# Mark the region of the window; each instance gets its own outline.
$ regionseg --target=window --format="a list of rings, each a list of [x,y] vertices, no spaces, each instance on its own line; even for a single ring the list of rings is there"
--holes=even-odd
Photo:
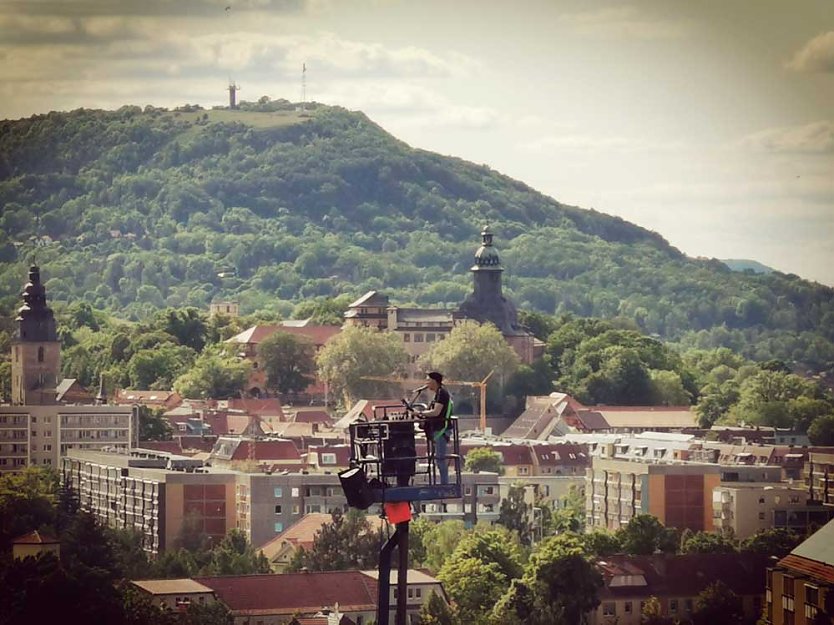
[[[412,588],[408,588],[408,598],[410,599],[414,597],[413,589]]]
[[[613,602],[603,602],[603,616],[616,616],[616,604]]]
[[[283,492],[281,487],[275,487],[274,490],[274,497],[276,498],[280,498],[283,496]]]
[[[819,590],[816,586],[808,585],[806,583],[805,590],[806,604],[819,605]]]
[[[279,533],[283,531],[283,523],[281,522],[275,522],[274,525],[274,529],[275,533]]]
[[[624,604],[624,612],[629,615],[632,611],[632,602],[627,600]]]
[[[426,342],[434,342],[436,339],[436,337],[434,333],[427,333],[426,336]]]
[[[519,475],[528,475],[529,473],[529,468],[525,466],[521,466],[523,467],[519,467]]]
[[[421,588],[416,588],[415,591],[415,595],[417,598],[421,598],[422,594],[422,592]]]
[[[691,599],[686,599],[685,602],[685,608],[686,612],[691,613],[693,609],[693,600]]]
[[[315,513],[321,513],[321,505],[319,504],[307,504],[305,507],[305,512],[306,514]]]
[[[278,504],[274,507],[275,514],[282,514],[282,505]]]
[[[670,599],[669,604],[669,609],[670,613],[677,613],[678,609],[678,600],[676,599]]]
[[[292,513],[293,515],[297,515],[300,514],[300,507],[298,504],[294,504],[296,505],[293,505]]]
[[[765,513],[763,512],[759,512],[758,515],[759,520],[764,520],[765,518]]]
[[[38,362],[40,363],[44,362],[44,348],[39,346],[37,354]]]
[[[336,465],[336,454],[332,453],[322,453],[322,465]]]
[[[297,498],[301,495],[300,494],[299,488],[295,487],[293,488],[292,489],[291,494],[293,498]]]
[[[415,343],[419,343],[424,341],[424,337],[422,333],[415,333],[414,336],[414,341]]]
[[[407,342],[406,343],[411,341],[411,337],[410,333],[404,333],[403,336],[403,342]]]
[[[765,501],[764,497],[760,497],[758,501],[759,504],[764,504],[765,502]]]

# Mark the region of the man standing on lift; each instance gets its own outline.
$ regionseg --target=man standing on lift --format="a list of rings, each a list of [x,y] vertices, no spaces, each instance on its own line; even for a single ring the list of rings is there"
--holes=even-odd
[[[443,385],[443,375],[435,370],[427,374],[426,380],[428,389],[435,392],[434,399],[426,410],[418,412],[418,416],[425,419],[425,429],[431,457],[433,454],[440,476],[440,484],[448,484],[449,480],[447,460],[447,451],[448,443],[452,433],[451,420],[453,405],[450,394]],[[434,448],[434,453],[430,452]]]

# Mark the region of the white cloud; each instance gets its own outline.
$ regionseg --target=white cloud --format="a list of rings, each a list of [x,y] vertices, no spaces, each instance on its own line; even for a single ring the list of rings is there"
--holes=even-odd
[[[608,136],[604,137],[587,135],[571,134],[564,135],[548,135],[520,144],[521,149],[532,152],[562,151],[571,152],[641,152],[677,149],[683,146],[676,143],[662,143],[619,136]]]
[[[325,90],[315,95],[316,100],[338,103],[347,107],[361,110],[374,118],[380,117],[394,122],[398,127],[434,127],[483,128],[492,126],[499,121],[499,116],[493,108],[453,103],[444,95],[420,83],[400,81],[393,81],[383,84],[375,83],[371,81],[342,81],[333,84],[329,84]]]
[[[658,19],[642,15],[635,7],[624,6],[620,7],[609,7],[592,11],[564,14],[560,16],[560,21],[574,31],[580,34],[608,39],[666,40],[671,39],[679,39],[687,35],[687,23],[681,20]]]
[[[766,129],[748,136],[740,142],[743,147],[770,152],[806,154],[827,154],[834,153],[834,124],[830,121],[818,121],[807,125]]]
[[[812,39],[796,52],[793,57],[786,65],[789,69],[802,72],[811,72],[834,73],[834,31],[828,31]]]

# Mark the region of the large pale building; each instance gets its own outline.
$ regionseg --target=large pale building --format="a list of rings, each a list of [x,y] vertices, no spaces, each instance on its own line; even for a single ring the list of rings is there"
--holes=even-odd
[[[99,450],[71,450],[63,460],[61,469],[63,481],[76,493],[82,506],[110,526],[133,528],[143,536],[145,550],[156,552],[175,547],[184,529],[195,529],[217,541],[233,528],[239,528],[255,546],[263,545],[283,532],[306,514],[347,510],[347,502],[336,472],[310,473],[301,470],[270,473],[251,473],[207,466],[200,460],[149,450],[135,449],[118,453]],[[424,503],[421,510],[424,517],[433,520],[462,520],[470,526],[482,521],[496,522],[499,514],[500,496],[497,474],[488,473],[463,473],[463,498],[454,500]]]
[[[412,364],[410,373],[414,374],[416,369],[414,363],[437,342],[445,339],[457,323],[468,319],[484,323],[489,322],[495,325],[523,362],[528,364],[543,354],[544,344],[519,325],[517,311],[514,303],[503,295],[502,276],[503,270],[498,253],[493,244],[493,234],[486,225],[481,233],[482,241],[474,256],[474,263],[470,270],[473,275],[473,291],[456,310],[408,308],[391,305],[387,296],[376,291],[370,291],[349,305],[344,315],[346,326],[368,327],[396,333],[401,339]]]
[[[589,529],[601,528],[615,530],[625,526],[635,516],[642,514],[652,514],[665,526],[696,531],[712,530],[713,526],[713,491],[720,483],[720,469],[719,465],[697,464],[660,464],[594,457],[586,478],[586,524]]]

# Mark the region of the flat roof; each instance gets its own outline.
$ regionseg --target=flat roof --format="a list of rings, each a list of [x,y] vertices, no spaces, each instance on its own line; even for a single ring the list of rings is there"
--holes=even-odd
[[[186,579],[176,579],[164,580],[160,579],[150,580],[133,581],[132,583],[147,592],[156,595],[182,594],[205,593],[213,593],[212,589],[192,579],[184,578]]]

